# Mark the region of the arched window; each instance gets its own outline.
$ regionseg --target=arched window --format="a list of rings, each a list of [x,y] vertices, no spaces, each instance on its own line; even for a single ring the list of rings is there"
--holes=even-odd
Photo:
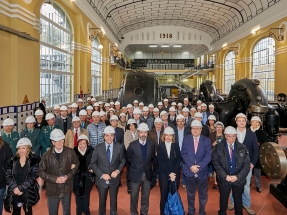
[[[234,51],[229,51],[225,58],[224,69],[224,84],[225,94],[228,94],[230,92],[231,86],[232,85],[234,84],[235,80],[235,55]]]
[[[253,61],[252,78],[260,80],[260,82],[266,93],[268,100],[274,100],[274,87],[275,65],[275,57],[274,53],[275,49],[275,43],[274,39],[270,37],[266,37],[266,38],[260,40],[255,46],[253,50]]]
[[[93,40],[92,45],[91,65],[91,95],[94,96],[98,96],[102,94],[101,85],[102,87],[102,58],[101,60],[102,55],[100,47],[100,42],[97,40]]]
[[[40,97],[48,97],[47,107],[51,107],[55,105],[69,103],[73,96],[73,51],[72,47],[73,35],[71,24],[66,13],[55,4],[53,4],[52,12],[49,4],[45,3],[41,6],[41,11],[40,19],[42,27],[42,31],[40,37]]]

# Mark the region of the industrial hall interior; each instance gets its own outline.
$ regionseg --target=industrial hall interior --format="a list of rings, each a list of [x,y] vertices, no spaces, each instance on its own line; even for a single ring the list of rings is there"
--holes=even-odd
[[[287,0],[0,0],[0,110],[0,215],[33,215],[82,215],[103,215],[107,214],[116,215],[232,215],[282,215],[287,213]]]

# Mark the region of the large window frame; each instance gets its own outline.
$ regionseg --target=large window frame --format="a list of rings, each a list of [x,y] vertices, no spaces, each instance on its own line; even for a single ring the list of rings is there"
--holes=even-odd
[[[92,45],[91,64],[91,95],[95,97],[98,96],[102,95],[102,52],[100,46],[101,45],[99,40],[97,39],[92,41]]]
[[[231,89],[231,85],[233,85],[235,81],[235,52],[233,51],[229,51],[225,57],[224,64],[224,88],[225,94],[229,94],[229,93]]]
[[[47,10],[47,4],[43,3],[40,13],[40,19],[42,30],[40,37],[40,98],[47,97],[48,99],[45,107],[51,107],[62,104],[71,103],[73,96],[73,90],[74,70],[73,66],[74,56],[74,52],[72,47],[73,41],[73,31],[71,22],[66,12],[61,7],[54,3],[53,4],[54,11],[52,12]]]
[[[275,76],[275,40],[271,37],[265,37],[257,42],[254,47],[253,49],[252,56],[252,78],[260,80],[261,85],[265,91],[267,98],[272,101],[274,100],[274,96]]]

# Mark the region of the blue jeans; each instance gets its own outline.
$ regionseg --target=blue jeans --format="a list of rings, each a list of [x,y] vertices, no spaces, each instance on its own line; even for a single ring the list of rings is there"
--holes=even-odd
[[[250,170],[246,178],[246,183],[244,187],[244,191],[242,195],[242,203],[244,207],[250,207],[251,205],[250,188],[250,182],[252,174],[252,170]],[[230,197],[230,201],[233,205],[234,204],[234,200],[231,192]]]
[[[3,198],[6,188],[6,186],[0,189],[0,215],[2,215],[3,207]]]

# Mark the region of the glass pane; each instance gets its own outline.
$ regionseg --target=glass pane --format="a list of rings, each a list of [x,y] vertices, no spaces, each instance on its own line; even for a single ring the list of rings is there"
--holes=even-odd
[[[226,56],[225,59],[224,74],[224,78],[225,94],[228,94],[230,92],[231,86],[232,85],[234,84],[235,80],[235,55],[234,51],[230,51]]]

